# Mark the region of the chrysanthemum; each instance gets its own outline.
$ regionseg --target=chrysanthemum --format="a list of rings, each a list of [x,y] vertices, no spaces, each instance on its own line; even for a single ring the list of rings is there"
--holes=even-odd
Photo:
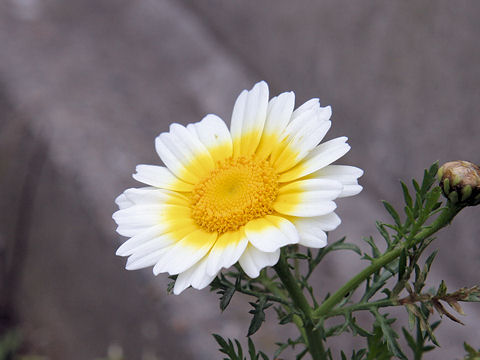
[[[120,209],[113,215],[119,234],[130,238],[118,248],[117,255],[128,256],[126,268],[132,270],[153,266],[154,275],[164,272],[177,276],[173,293],[178,294],[189,286],[200,289],[208,285],[223,268],[227,268],[238,262],[249,277],[256,278],[263,267],[274,265],[278,261],[281,247],[292,243],[320,249],[327,244],[326,232],[335,229],[340,223],[340,219],[334,212],[336,198],[354,195],[363,189],[357,182],[363,171],[353,166],[330,165],[350,150],[345,136],[319,144],[331,126],[331,107],[321,107],[318,99],[309,100],[294,111],[294,92],[283,93],[269,100],[269,91],[266,82],[259,82],[250,91],[244,90],[237,99],[233,110],[230,130],[218,116],[209,114],[199,122],[186,126],[171,124],[169,132],[160,134],[155,141],[155,148],[165,166],[138,165],[133,177],[149,187],[128,189],[115,200]]]

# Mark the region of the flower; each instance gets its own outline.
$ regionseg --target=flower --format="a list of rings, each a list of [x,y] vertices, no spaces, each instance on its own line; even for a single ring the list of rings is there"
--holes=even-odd
[[[165,166],[138,165],[133,177],[149,187],[128,189],[115,200],[120,209],[113,214],[119,234],[130,238],[118,248],[117,255],[128,256],[126,268],[132,270],[153,266],[154,275],[165,272],[177,276],[173,293],[178,294],[190,286],[199,289],[206,287],[216,276],[222,268],[227,268],[238,262],[248,276],[256,278],[262,268],[277,264],[281,247],[291,244],[299,244],[314,248],[324,247],[327,243],[326,231],[334,230],[342,221],[334,212],[336,206],[333,199],[358,194],[362,188],[356,181],[364,172],[353,166],[330,165],[350,150],[346,137],[341,137],[319,144],[331,126],[331,107],[321,107],[318,99],[309,100],[294,111],[294,92],[286,92],[269,100],[268,85],[263,81],[256,84],[250,91],[244,90],[237,99],[233,110],[230,130],[218,116],[209,114],[199,122],[185,126],[173,123],[168,131],[157,136],[154,147]]]
[[[439,179],[441,187],[445,196],[453,203],[465,206],[475,206],[480,204],[480,168],[472,162],[458,160],[445,163],[440,168],[437,175]]]

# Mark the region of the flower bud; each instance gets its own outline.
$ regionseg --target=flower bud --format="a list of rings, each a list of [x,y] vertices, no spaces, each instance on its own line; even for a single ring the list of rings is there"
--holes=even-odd
[[[453,162],[448,162],[441,166],[437,175],[444,194],[451,202],[466,206],[473,206],[480,203],[480,168],[475,164],[465,161],[451,161]]]

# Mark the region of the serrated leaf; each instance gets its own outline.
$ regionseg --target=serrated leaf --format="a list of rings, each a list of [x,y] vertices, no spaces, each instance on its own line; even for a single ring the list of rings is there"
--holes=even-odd
[[[405,207],[404,210],[407,216],[408,222],[411,224],[415,222],[415,216],[413,208],[407,207]]]
[[[364,329],[357,324],[355,318],[351,316],[351,313],[347,318],[348,324],[354,336],[358,334],[359,335],[363,337],[367,337],[372,335],[373,334]]]
[[[405,205],[406,203],[407,207],[412,208],[412,199],[409,192],[408,188],[404,182],[402,181],[401,180],[401,185],[405,202]]]
[[[429,255],[425,262],[426,266],[427,266],[427,270],[430,271],[431,267],[432,264],[438,252],[438,250],[436,250],[432,252],[433,253]]]
[[[406,309],[408,314],[408,319],[409,329],[412,330],[414,329],[416,320],[416,316],[415,316],[414,312],[411,311],[409,307],[411,305],[406,305]]]
[[[412,179],[412,184],[416,192],[420,192],[420,187],[418,183],[415,179]]]
[[[413,337],[406,329],[402,327],[402,331],[407,343],[414,353],[417,351],[417,344]]]
[[[464,323],[453,315],[448,312],[445,308],[440,302],[440,301],[433,299],[432,302],[433,305],[437,311],[440,315],[441,316],[445,315],[446,316],[453,321],[463,325],[465,325]]]
[[[446,295],[447,291],[447,287],[444,281],[445,280],[442,280],[437,290],[436,295],[438,297],[442,297]]]
[[[377,229],[381,235],[385,240],[387,244],[387,246],[390,246],[391,244],[390,234],[388,232],[385,227],[385,225],[380,222],[377,221],[376,224]]]
[[[221,295],[220,299],[220,303],[219,303],[221,311],[223,311],[226,309],[230,302],[235,292],[235,287],[232,286],[224,290],[219,291],[219,292]]]
[[[390,352],[395,356],[403,360],[408,360],[402,351],[397,341],[398,336],[391,326],[391,323],[395,321],[395,319],[387,319],[386,315],[381,315],[376,309],[371,312],[374,314],[376,321],[375,323],[381,328],[383,338],[387,345]]]
[[[465,350],[468,354],[466,358],[463,360],[478,360],[480,357],[480,348],[478,351],[476,350],[470,345],[465,342],[464,343],[464,348]]]
[[[422,194],[425,194],[437,180],[437,179],[436,175],[438,171],[438,162],[435,162],[429,169],[425,169],[424,176],[422,183],[422,187],[421,188]]]
[[[360,255],[361,255],[361,251],[359,247],[356,245],[352,243],[348,243],[343,240],[342,242],[338,242],[334,243],[331,245],[329,250],[331,251],[344,250],[350,250],[355,252]]]
[[[248,345],[249,355],[251,359],[251,360],[255,360],[257,359],[257,355],[255,347],[253,342],[249,336],[248,339]]]
[[[399,216],[397,212],[393,207],[393,206],[386,201],[382,201],[383,204],[385,208],[389,213],[393,219],[396,224],[400,227],[402,226],[402,224]]]
[[[264,310],[271,306],[273,304],[267,302],[266,297],[260,297],[256,303],[249,302],[255,308],[248,312],[254,315],[252,319],[248,331],[247,336],[250,336],[257,332],[260,327],[265,320],[265,315]]]
[[[212,334],[212,335],[220,346],[220,352],[221,352],[229,356],[229,358],[224,358],[224,360],[245,360],[243,357],[243,352],[241,348],[240,344],[237,339],[235,341],[237,345],[238,353],[238,355],[233,344],[233,342],[229,339],[228,338],[228,342],[219,335],[217,334]]]
[[[292,322],[293,318],[293,314],[292,313],[288,313],[290,314],[287,314],[281,318],[280,317],[279,323],[280,325],[284,325]]]
[[[330,336],[335,336],[339,335],[345,331],[348,327],[348,323],[345,321],[344,323],[333,326],[329,328],[325,331],[325,338],[332,337]]]
[[[439,324],[439,322],[433,323],[432,326],[428,323],[428,318],[423,314],[431,311],[424,309],[423,313],[416,305],[412,304],[407,304],[406,306],[411,313],[413,313],[418,323],[420,330],[426,332],[430,340],[437,346],[439,346],[437,339],[434,335],[433,331]],[[422,304],[422,307],[424,307],[428,304]]]
[[[441,194],[441,189],[440,187],[436,187],[426,195],[425,209],[430,213],[435,206],[438,202],[438,200]]]
[[[393,356],[390,351],[387,344],[382,341],[382,331],[380,327],[376,326],[374,328],[373,335],[367,337],[368,351],[367,355],[366,360],[390,360]]]
[[[374,239],[370,236],[371,237],[364,237],[363,239],[370,247],[372,251],[372,257],[375,258],[379,257],[381,254],[380,250],[378,248],[375,243]],[[365,253],[364,255],[366,255]]]

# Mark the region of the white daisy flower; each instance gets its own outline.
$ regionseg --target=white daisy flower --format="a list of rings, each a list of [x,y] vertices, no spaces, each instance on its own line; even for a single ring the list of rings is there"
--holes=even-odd
[[[118,248],[117,255],[128,256],[126,269],[131,270],[153,266],[154,275],[165,272],[177,276],[173,293],[178,294],[190,286],[199,289],[206,287],[216,276],[222,268],[227,268],[238,262],[249,277],[256,278],[262,268],[278,263],[280,248],[293,243],[320,249],[328,244],[326,232],[334,229],[342,222],[334,212],[336,198],[354,195],[363,189],[356,181],[364,172],[353,166],[330,165],[350,150],[345,136],[319,144],[331,126],[331,107],[321,107],[318,99],[311,99],[294,111],[294,92],[283,93],[269,100],[269,91],[266,82],[259,82],[250,91],[244,90],[237,99],[233,109],[230,132],[223,120],[211,113],[199,122],[186,126],[171,124],[169,132],[160,134],[155,141],[155,148],[165,166],[138,165],[133,177],[149,187],[128,189],[115,200],[120,209],[113,214],[119,234],[130,238]]]

